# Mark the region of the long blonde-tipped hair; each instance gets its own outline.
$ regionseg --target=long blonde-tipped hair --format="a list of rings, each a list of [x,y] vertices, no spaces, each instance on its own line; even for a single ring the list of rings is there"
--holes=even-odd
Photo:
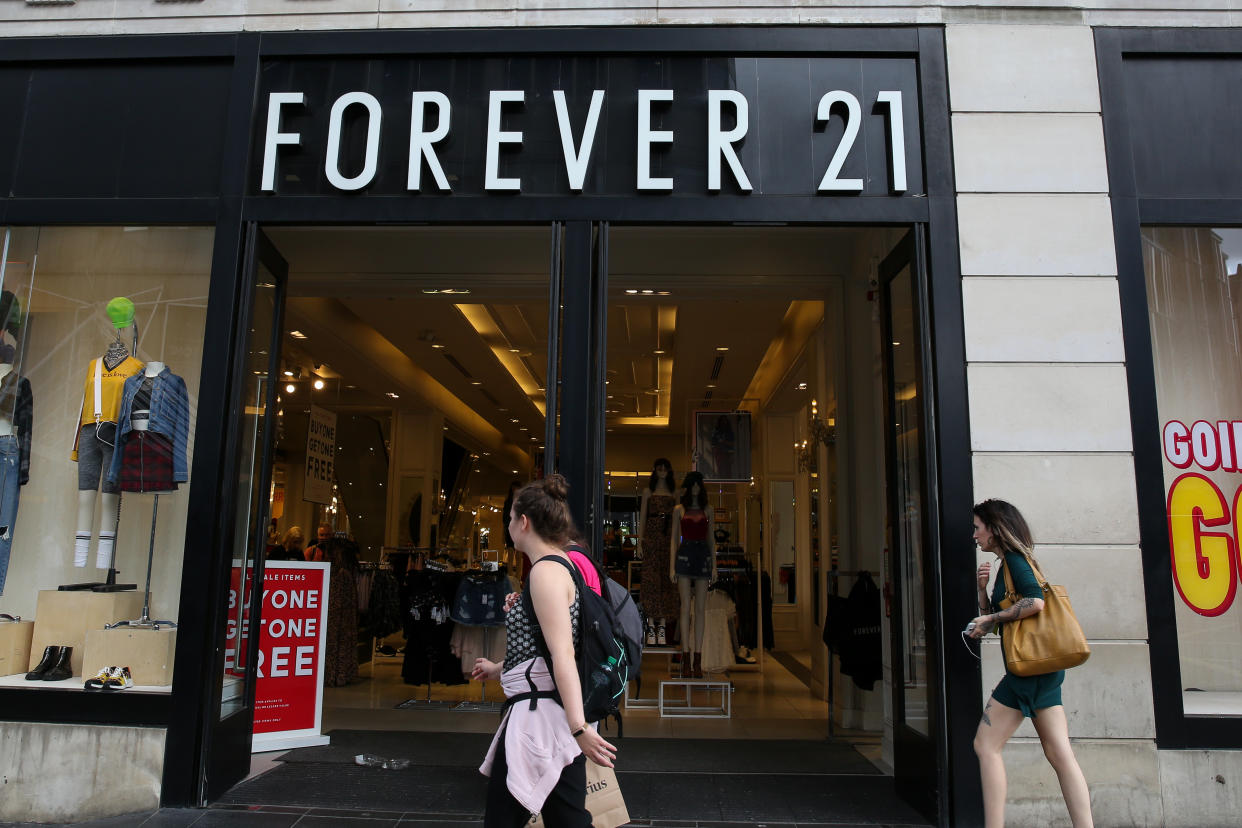
[[[1025,519],[1017,508],[1005,501],[997,499],[988,499],[975,505],[972,511],[1000,544],[1002,553],[1028,554],[1034,560],[1033,549],[1034,545],[1031,531]]]

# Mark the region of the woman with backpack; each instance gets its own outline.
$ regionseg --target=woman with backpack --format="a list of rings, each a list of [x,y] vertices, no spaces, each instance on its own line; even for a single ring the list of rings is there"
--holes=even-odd
[[[512,602],[506,621],[508,636],[505,660],[499,664],[479,658],[471,675],[475,680],[500,680],[507,699],[503,720],[480,771],[490,777],[484,821],[485,828],[518,828],[539,812],[548,828],[591,826],[591,816],[585,807],[586,779],[584,756],[603,767],[612,767],[617,750],[585,722],[575,649],[580,641],[581,598],[569,568],[563,565],[538,566],[553,556],[572,567],[563,549],[575,528],[567,504],[568,485],[561,475],[555,474],[522,487],[515,495],[510,516],[510,531],[517,549],[532,562],[529,582],[530,602]],[[541,646],[551,656],[551,665],[539,654]]]

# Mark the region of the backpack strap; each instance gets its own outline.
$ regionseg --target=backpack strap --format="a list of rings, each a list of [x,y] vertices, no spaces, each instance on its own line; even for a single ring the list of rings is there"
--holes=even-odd
[[[555,678],[551,655],[543,636],[530,594],[531,590],[529,582],[521,597],[527,618],[533,626],[532,630],[537,652],[547,662],[554,684]],[[581,601],[585,583],[573,562],[557,555],[547,555],[531,563],[533,567],[545,560],[554,560],[569,570],[577,592],[578,601]],[[579,653],[575,652],[580,681],[583,673]],[[551,691],[536,691],[531,680],[528,666],[527,679],[533,692],[553,692]],[[531,704],[533,710],[536,699],[532,697]],[[555,697],[560,702],[559,691]],[[581,624],[581,606],[580,608],[580,626]],[[518,694],[524,698],[527,694]]]

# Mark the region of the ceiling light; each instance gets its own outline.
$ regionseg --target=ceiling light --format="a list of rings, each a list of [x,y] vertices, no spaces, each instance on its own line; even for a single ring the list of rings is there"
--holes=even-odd
[[[508,349],[509,353],[519,354],[521,349],[517,348],[510,348]]]
[[[295,373],[291,370],[287,369],[283,371],[284,376],[289,377],[293,377]]]
[[[638,289],[627,289],[626,288],[625,293],[629,295],[634,295],[638,293]]]
[[[286,392],[291,394],[295,392],[296,388],[292,383],[286,385],[285,390]]]
[[[714,383],[707,383],[706,388],[710,389],[714,389],[718,386]]]
[[[667,352],[663,349],[655,349],[653,352],[654,355],[663,355]]]
[[[894,346],[900,346],[901,344],[901,342],[897,341],[893,341],[892,344]]]
[[[308,339],[307,335],[302,332],[298,330],[290,330],[290,336],[296,339]]]
[[[650,295],[654,294],[654,290],[650,289],[644,289],[640,292],[644,295]]]
[[[715,350],[719,352],[726,352],[729,350],[729,346],[717,346]]]
[[[313,383],[313,387],[317,390],[322,390],[325,385],[324,381],[321,379],[316,379]]]
[[[482,381],[476,380],[474,380],[469,383],[473,386],[480,386],[483,384]]]
[[[534,436],[531,436],[529,439],[532,441],[537,441],[538,438]]]
[[[434,349],[444,349],[446,346],[442,344],[436,343],[435,343],[430,346]]]
[[[511,418],[510,421],[512,423],[518,423],[520,419],[516,418]]]
[[[670,291],[665,290],[657,291],[657,295],[663,296],[667,296],[670,295]]]
[[[808,386],[807,382],[800,382],[797,386],[797,390],[807,390]]]
[[[399,394],[389,391],[390,392],[386,392],[386,396],[393,399],[397,399],[399,398]]]
[[[519,430],[523,432],[525,432],[529,430],[528,427],[524,426],[521,426]]]
[[[439,289],[433,288],[424,288],[421,293],[430,295],[439,293]]]

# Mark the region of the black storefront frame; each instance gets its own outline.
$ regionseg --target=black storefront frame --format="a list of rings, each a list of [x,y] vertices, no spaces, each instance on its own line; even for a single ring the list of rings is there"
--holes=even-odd
[[[940,600],[927,610],[939,630],[940,730],[936,815],[941,824],[976,822],[979,812],[978,776],[970,740],[981,703],[979,665],[952,643],[956,635],[940,619],[973,611],[973,586],[955,573],[973,567],[973,550],[962,541],[953,516],[968,514],[972,495],[963,323],[944,36],[941,27],[660,27],[615,29],[444,30],[0,39],[0,65],[198,58],[228,60],[232,66],[219,193],[211,198],[0,198],[0,224],[212,224],[216,225],[204,352],[236,354],[243,346],[246,286],[243,280],[245,224],[299,224],[579,222],[706,224],[739,222],[927,226],[931,371],[934,388],[929,416],[935,433],[933,494],[940,514],[928,577]],[[287,199],[246,196],[260,62],[273,57],[404,54],[549,55],[596,52],[608,54],[909,56],[917,59],[926,197],[878,199],[835,197],[725,199],[638,196],[601,202],[579,197],[397,200],[338,197]],[[221,527],[235,495],[237,477],[226,468],[238,436],[228,416],[238,403],[234,359],[203,360],[200,398],[220,401],[213,409],[200,406],[182,578],[181,625],[172,697],[121,697],[64,710],[44,691],[0,690],[7,719],[168,727],[163,796],[165,804],[195,804],[209,722],[219,705],[218,678],[204,670],[201,654],[215,649],[232,550]],[[591,410],[591,388],[563,389],[561,408]]]
[[[1147,57],[1194,59],[1242,56],[1242,29],[1097,29],[1095,40],[1117,262],[1132,434],[1157,748],[1166,749],[1237,749],[1242,743],[1242,718],[1223,716],[1185,716],[1166,510],[1166,492],[1157,405],[1155,372],[1141,235],[1142,225],[1242,227],[1242,198],[1154,197],[1143,195],[1135,166],[1129,125],[1134,114],[1128,110],[1124,78],[1126,60]],[[1205,128],[1196,133],[1195,142],[1229,139],[1230,151],[1236,151],[1236,136],[1217,136]],[[1205,148],[1186,142],[1187,152],[1203,152]]]

